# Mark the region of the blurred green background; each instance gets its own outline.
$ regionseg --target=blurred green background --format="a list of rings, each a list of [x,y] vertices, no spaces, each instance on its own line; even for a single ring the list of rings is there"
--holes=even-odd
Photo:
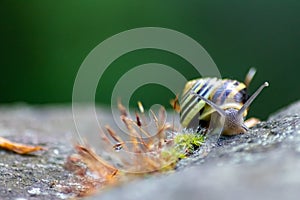
[[[300,33],[300,1],[292,0],[282,1],[278,0],[260,1],[247,0],[241,1],[182,1],[178,0],[166,1],[94,1],[90,0],[56,1],[45,0],[41,1],[2,1],[0,3],[0,42],[1,46],[0,103],[23,102],[34,104],[57,103],[71,102],[72,89],[76,74],[81,64],[90,51],[102,41],[115,34],[133,28],[150,26],[167,28],[182,32],[199,42],[209,53],[217,65],[223,77],[235,79],[242,81],[249,68],[253,65],[257,70],[257,74],[250,89],[251,92],[266,80],[270,82],[270,87],[266,89],[253,104],[250,115],[266,118],[269,114],[286,105],[299,99],[300,45],[299,39]],[[151,50],[147,49],[129,53],[116,60],[105,73],[102,81],[106,82],[101,94],[97,93],[96,98],[99,103],[110,104],[110,96],[115,83],[125,72],[134,66],[150,62],[155,62],[173,66],[189,78],[195,78],[195,71],[189,63],[174,54],[158,50]],[[156,85],[146,85],[136,91],[131,101],[142,100],[146,106],[155,103],[168,105],[168,100],[174,96],[164,87]]]

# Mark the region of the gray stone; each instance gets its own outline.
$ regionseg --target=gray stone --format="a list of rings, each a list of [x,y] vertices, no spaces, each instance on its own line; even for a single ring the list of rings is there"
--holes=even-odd
[[[220,199],[224,200],[241,199],[247,199],[251,200],[256,199],[299,199],[300,195],[300,104],[300,101],[274,115],[273,114],[267,122],[262,122],[250,130],[247,134],[229,137],[221,137],[217,145],[212,147],[207,155],[203,156],[203,152],[201,150],[195,155],[178,163],[177,172],[164,176],[154,177],[144,180],[135,181],[101,194],[97,197],[91,197],[90,199],[123,199],[133,200],[144,199],[171,199],[175,200],[184,199]]]
[[[200,199],[286,199],[299,199],[300,191],[300,101],[270,116],[268,121],[262,122],[250,130],[247,134],[229,137],[221,137],[216,145],[207,144],[194,155],[187,159],[181,160],[173,173],[157,175],[133,181],[114,188],[107,189],[91,199]],[[73,145],[76,140],[76,131],[73,120],[70,106],[58,106],[32,107],[25,105],[17,105],[0,107],[0,136],[19,142],[47,147],[47,151],[36,152],[30,155],[20,155],[0,149],[0,199],[65,199],[72,198],[83,189],[80,183],[80,179],[63,168],[67,156],[73,153]],[[81,111],[81,116],[86,128],[85,132],[92,138],[88,141],[95,141],[99,140],[96,129],[89,124],[89,117],[84,106]],[[109,124],[112,119],[108,117],[108,114],[100,109],[99,119],[105,124]],[[203,151],[210,151],[205,155]]]
[[[296,102],[295,102],[290,105],[286,107],[281,109],[275,113],[270,116],[269,119],[269,120],[282,118],[283,117],[285,116],[300,115],[300,101]]]

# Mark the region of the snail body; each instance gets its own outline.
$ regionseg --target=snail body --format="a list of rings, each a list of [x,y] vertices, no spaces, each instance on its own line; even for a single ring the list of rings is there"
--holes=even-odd
[[[203,78],[195,79],[187,82],[184,88],[180,102],[180,121],[183,127],[190,128],[208,128],[214,118],[211,116],[217,113],[222,117],[224,117],[224,125],[222,129],[222,134],[227,135],[233,135],[246,132],[251,125],[246,125],[244,119],[247,115],[249,106],[258,95],[262,91],[264,87],[268,86],[267,82],[261,85],[251,97],[248,93],[248,88],[251,81],[256,72],[255,69],[251,68],[246,77],[244,82],[229,79]]]

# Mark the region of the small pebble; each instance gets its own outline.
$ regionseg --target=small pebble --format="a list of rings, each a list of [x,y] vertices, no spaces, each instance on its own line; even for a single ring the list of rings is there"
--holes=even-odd
[[[59,155],[59,150],[55,149],[53,151],[54,154]]]
[[[30,195],[35,196],[36,195],[40,195],[41,193],[40,188],[33,188],[27,191]]]

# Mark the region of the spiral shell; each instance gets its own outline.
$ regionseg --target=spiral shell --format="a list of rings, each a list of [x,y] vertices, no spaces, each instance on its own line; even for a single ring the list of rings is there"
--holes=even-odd
[[[206,78],[200,78],[187,82],[184,88],[180,102],[181,109],[180,116],[180,121],[183,127],[192,128],[198,127],[207,128],[209,125],[211,119],[211,115],[216,111],[225,117],[225,127],[229,125],[233,127],[228,134],[237,134],[234,132],[245,132],[241,127],[247,130],[247,127],[243,125],[245,116],[246,118],[248,111],[248,107],[264,87],[268,86],[267,82],[262,85],[254,94],[250,99],[247,89],[255,73],[255,69],[250,69],[245,79],[244,83],[234,80],[228,79]],[[222,131],[226,133],[226,129]]]

